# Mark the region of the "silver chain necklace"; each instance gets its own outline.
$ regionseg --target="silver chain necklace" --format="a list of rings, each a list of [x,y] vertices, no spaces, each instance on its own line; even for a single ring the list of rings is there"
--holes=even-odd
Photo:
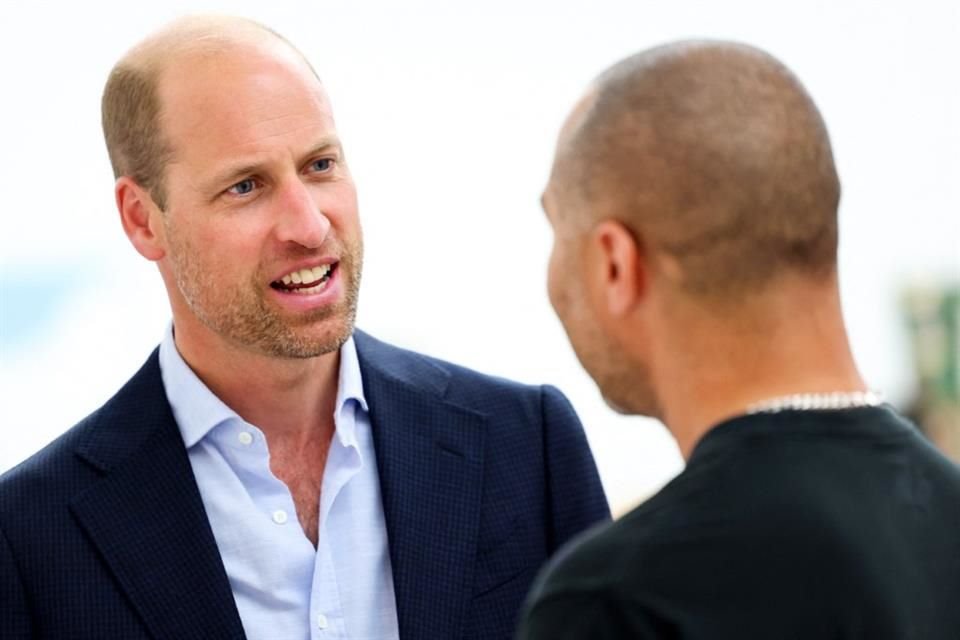
[[[776,413],[788,410],[813,411],[847,409],[865,407],[874,407],[882,404],[883,400],[881,393],[872,391],[806,393],[775,397],[749,405],[746,410],[746,414],[769,413]]]

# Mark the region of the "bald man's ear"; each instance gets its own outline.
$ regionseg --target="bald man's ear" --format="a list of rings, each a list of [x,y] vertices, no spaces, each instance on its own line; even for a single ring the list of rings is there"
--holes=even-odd
[[[162,259],[166,254],[165,239],[161,212],[154,202],[149,193],[128,176],[123,176],[118,179],[115,185],[115,197],[124,231],[136,250],[148,260],[155,261]]]
[[[608,315],[616,318],[625,316],[639,304],[645,292],[647,276],[645,258],[641,245],[630,229],[616,220],[606,220],[596,225],[591,234],[591,245],[594,285],[594,299],[605,306]]]

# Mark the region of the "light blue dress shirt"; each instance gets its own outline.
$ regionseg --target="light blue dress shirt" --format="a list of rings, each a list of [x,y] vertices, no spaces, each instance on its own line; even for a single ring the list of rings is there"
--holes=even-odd
[[[247,637],[253,640],[398,639],[398,627],[392,573],[374,447],[355,345],[352,338],[341,347],[338,391],[334,415],[335,429],[325,468],[320,498],[318,547],[314,548],[299,524],[292,497],[286,485],[271,472],[267,443],[261,430],[243,420],[207,388],[177,352],[171,326],[160,346],[160,363],[166,394],[176,418]]]

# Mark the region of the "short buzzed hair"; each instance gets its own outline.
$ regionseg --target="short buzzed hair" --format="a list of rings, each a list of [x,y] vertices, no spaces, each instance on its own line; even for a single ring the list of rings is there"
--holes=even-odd
[[[747,45],[710,41],[689,41],[664,45],[627,58],[600,75],[584,104],[584,112],[561,140],[553,176],[565,194],[596,215],[619,220],[644,239],[650,249],[667,253],[680,267],[682,290],[698,295],[718,295],[759,289],[787,270],[818,276],[833,273],[836,264],[837,217],[840,189],[826,127],[814,103],[794,75],[771,55]]]
[[[249,19],[227,16],[191,16],[174,21],[133,48],[112,69],[104,89],[101,106],[102,125],[106,144],[115,177],[129,176],[149,192],[160,210],[166,209],[166,194],[164,186],[164,169],[173,156],[174,151],[165,136],[162,124],[162,107],[159,95],[160,75],[178,54],[192,50],[217,51],[240,43],[275,39],[288,46],[316,76],[316,72],[303,55],[285,38],[268,27]]]

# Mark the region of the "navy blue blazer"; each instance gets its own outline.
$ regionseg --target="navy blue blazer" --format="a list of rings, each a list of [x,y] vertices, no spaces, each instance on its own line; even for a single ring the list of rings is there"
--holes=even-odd
[[[522,601],[538,568],[565,540],[610,515],[591,454],[573,408],[556,388],[523,386],[389,346],[357,330],[355,337],[374,438],[394,580],[400,635],[403,640],[510,639]],[[155,350],[142,368],[110,401],[37,454],[0,478],[0,638],[236,640],[245,635],[179,431],[167,402]]]

